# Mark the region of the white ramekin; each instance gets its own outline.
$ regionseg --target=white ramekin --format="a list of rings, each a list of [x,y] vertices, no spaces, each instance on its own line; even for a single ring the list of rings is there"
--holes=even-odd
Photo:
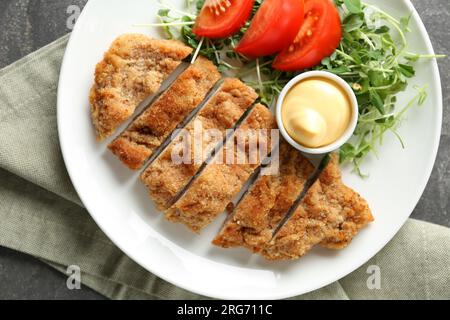
[[[302,152],[310,154],[325,154],[337,150],[351,138],[356,128],[359,114],[358,104],[356,96],[348,83],[338,76],[332,73],[324,71],[309,71],[301,74],[289,81],[282,91],[278,99],[276,109],[276,117],[278,126],[284,139],[294,147]],[[338,84],[347,94],[349,98],[352,110],[352,116],[348,127],[341,137],[331,144],[317,148],[309,148],[298,143],[289,135],[284,126],[282,118],[282,108],[285,97],[293,86],[306,79],[313,78],[317,78],[317,77],[331,80]]]

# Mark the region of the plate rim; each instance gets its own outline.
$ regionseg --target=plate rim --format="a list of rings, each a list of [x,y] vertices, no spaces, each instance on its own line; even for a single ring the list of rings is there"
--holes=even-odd
[[[184,283],[175,281],[155,268],[151,268],[138,257],[128,250],[111,234],[99,218],[89,208],[89,201],[85,201],[78,178],[73,168],[69,166],[67,146],[64,144],[62,132],[63,121],[60,110],[63,98],[61,88],[64,86],[65,72],[69,63],[67,58],[73,43],[73,36],[77,31],[81,21],[85,18],[86,14],[94,0],[88,0],[80,15],[69,39],[65,51],[60,71],[60,75],[58,83],[57,104],[57,125],[60,148],[67,172],[78,196],[94,221],[104,234],[128,257],[150,273],[174,285],[194,293],[204,296],[222,299],[236,299],[236,297],[218,292],[205,292],[201,287],[197,287]],[[266,294],[264,297],[256,299],[282,299],[300,295],[317,290],[343,278],[363,265],[382,250],[393,238],[404,225],[410,217],[421,198],[430,179],[436,160],[440,143],[442,129],[443,107],[442,85],[438,63],[436,59],[431,59],[433,79],[435,88],[436,106],[437,115],[436,116],[435,137],[430,159],[424,171],[423,180],[420,187],[417,188],[418,195],[417,200],[411,202],[410,212],[399,226],[393,229],[392,234],[377,246],[363,255],[358,259],[358,263],[353,264],[338,275],[336,274],[332,277],[325,277],[315,283],[315,285],[311,285],[300,290],[286,290],[279,294]],[[427,50],[433,54],[435,53],[429,34],[419,14],[410,0],[402,0],[412,14],[413,19],[415,20],[421,34],[425,35],[424,40]]]

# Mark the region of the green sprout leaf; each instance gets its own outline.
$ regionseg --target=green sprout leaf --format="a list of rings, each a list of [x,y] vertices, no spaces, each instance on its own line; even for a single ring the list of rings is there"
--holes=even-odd
[[[362,12],[362,5],[360,0],[344,0],[345,7],[352,13],[357,14]]]

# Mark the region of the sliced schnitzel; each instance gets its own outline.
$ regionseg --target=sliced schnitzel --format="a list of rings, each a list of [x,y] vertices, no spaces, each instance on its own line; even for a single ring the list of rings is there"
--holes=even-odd
[[[237,78],[226,78],[220,86],[216,85],[221,79],[219,68],[211,61],[201,55],[181,73],[164,92],[159,92],[163,83],[193,50],[179,41],[154,39],[138,34],[125,34],[115,40],[96,68],[94,84],[90,92],[91,116],[99,142],[110,136],[136,112],[136,108],[147,98],[158,92],[153,100],[107,148],[125,165],[132,170],[143,169],[140,178],[147,188],[150,197],[169,221],[182,224],[198,234],[221,214],[231,211],[213,243],[222,248],[243,247],[270,260],[283,260],[298,259],[316,246],[332,249],[342,249],[350,243],[360,230],[374,220],[367,202],[357,193],[343,183],[337,155],[333,155],[330,162],[309,190],[304,187],[317,178],[313,165],[297,150],[285,141],[279,141],[277,122],[271,111],[261,104],[255,104],[258,98],[256,91]],[[288,212],[294,214],[283,227],[277,228]],[[267,172],[275,160],[278,171]],[[305,195],[296,202],[300,194]],[[274,231],[280,229],[274,238]]]
[[[95,73],[95,82],[90,93],[91,114],[98,141],[110,136],[125,120],[132,116],[137,106],[146,98],[158,91],[162,83],[180,64],[193,50],[179,41],[152,39],[144,35],[136,34],[126,34],[117,38],[105,54],[103,60],[97,65]]]
[[[225,135],[227,129],[233,128],[236,123],[256,100],[257,95],[253,89],[247,86],[239,80],[230,78],[225,80],[221,86],[192,121],[186,126],[185,130],[189,134],[190,140],[186,141],[186,137],[180,136],[174,140],[150,166],[145,170],[141,176],[141,180],[148,188],[150,196],[161,210],[167,209],[167,205],[172,198],[184,187],[195,174],[208,155],[213,151],[214,147],[222,141]],[[190,149],[189,163],[175,163],[172,158],[172,154],[181,143],[183,138],[186,144],[194,140],[195,126],[201,124],[203,130],[215,129],[221,135],[202,135],[201,140],[203,155],[201,161],[194,161],[194,145],[186,146]]]
[[[235,247],[242,246],[262,255],[269,260],[295,259],[301,257],[316,245],[320,245],[327,248],[340,249],[348,245],[361,228],[374,220],[366,200],[342,183],[337,156],[333,156],[332,160],[319,179],[308,192],[305,198],[291,219],[280,231],[276,238],[271,241],[273,231],[287,211],[284,201],[276,202],[276,198],[282,195],[280,186],[283,180],[286,184],[292,184],[286,172],[292,171],[285,168],[289,166],[297,167],[297,170],[311,171],[311,165],[306,160],[281,163],[280,180],[272,178],[267,182],[268,177],[261,177],[236,209],[234,214],[227,220],[220,233],[212,243],[222,247]],[[262,203],[266,206],[274,205],[270,210],[258,210],[254,208]],[[299,179],[306,181],[307,174]],[[285,161],[289,161],[287,157],[279,156]]]
[[[228,205],[244,186],[247,181],[256,168],[260,165],[262,159],[267,153],[252,163],[239,164],[235,161],[229,164],[229,159],[224,159],[208,165],[203,172],[199,175],[186,192],[175,204],[166,211],[166,218],[174,222],[179,222],[184,224],[192,230],[196,232],[200,231],[225,210]],[[242,149],[248,158],[249,143],[250,135],[255,134],[256,130],[261,129],[266,135],[258,137],[261,144],[271,145],[271,129],[277,128],[275,119],[271,112],[264,105],[257,104],[246,119],[239,128],[240,132],[249,132],[249,137],[242,146]],[[222,153],[218,154],[217,157],[227,157],[229,147],[236,160],[237,156],[237,149],[234,142],[230,145],[226,145]],[[232,141],[236,139],[236,136],[232,136]]]
[[[202,102],[221,76],[214,64],[206,58],[198,57],[195,63],[188,67],[160,97],[152,104],[136,119],[132,123],[120,136],[111,143],[108,147],[123,163],[131,169],[140,169],[154,152],[188,115]]]
[[[215,244],[225,247],[246,246],[250,248],[268,242],[272,236],[272,226],[277,224],[292,205],[302,190],[304,185],[308,178],[312,173],[314,169],[308,160],[302,156],[302,154],[283,141],[280,146],[279,153],[280,168],[279,174],[266,176],[260,175],[239,203],[228,219],[219,235],[216,239]]]

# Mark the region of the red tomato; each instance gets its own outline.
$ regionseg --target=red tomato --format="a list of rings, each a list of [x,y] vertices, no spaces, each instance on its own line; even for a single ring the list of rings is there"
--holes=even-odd
[[[194,26],[193,31],[197,36],[215,39],[220,38],[226,38],[238,32],[248,19],[252,11],[255,0],[206,0],[204,5],[198,17]]]
[[[274,69],[285,71],[295,71],[313,67],[319,64],[323,58],[331,55],[339,45],[342,37],[342,29],[340,17],[337,9],[330,0],[305,0],[305,20],[294,42],[277,56],[273,64]]]
[[[304,0],[265,0],[255,15],[247,32],[237,46],[236,51],[246,56],[255,58],[276,53],[284,49],[294,40],[303,21],[304,15]]]

